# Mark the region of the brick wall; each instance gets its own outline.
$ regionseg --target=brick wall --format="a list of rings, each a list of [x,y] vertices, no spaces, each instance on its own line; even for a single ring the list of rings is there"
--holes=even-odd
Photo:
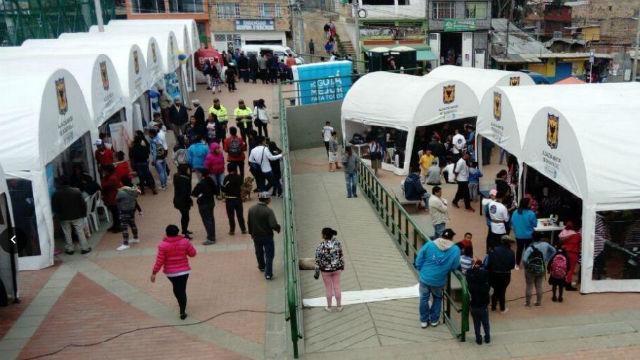
[[[630,44],[635,42],[635,37],[638,21],[631,19],[640,9],[640,0],[590,0],[587,5],[573,7],[572,14],[572,20],[574,25],[592,24],[601,24],[601,40],[610,43],[625,43]]]
[[[224,32],[235,31],[235,19],[218,19],[216,3],[240,3],[240,8],[239,19],[260,19],[260,12],[259,7],[261,3],[276,4],[280,4],[281,12],[281,17],[275,19],[276,21],[275,27],[276,31],[290,31],[290,26],[289,22],[290,18],[290,14],[288,8],[288,0],[213,0],[209,0],[210,5],[209,12],[211,31],[216,32]]]

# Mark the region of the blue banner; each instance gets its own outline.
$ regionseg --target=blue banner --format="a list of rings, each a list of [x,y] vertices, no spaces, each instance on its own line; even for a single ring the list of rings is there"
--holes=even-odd
[[[350,88],[352,84],[352,61],[333,61],[313,64],[293,66],[294,80],[297,80],[297,90],[300,105],[313,104],[334,101],[343,99]]]

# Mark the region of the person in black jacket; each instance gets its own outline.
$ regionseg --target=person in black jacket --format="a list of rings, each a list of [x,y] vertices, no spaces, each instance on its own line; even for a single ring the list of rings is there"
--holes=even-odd
[[[195,108],[192,116],[195,117],[196,121],[195,126],[197,130],[197,132],[203,135],[203,137],[206,133],[206,121],[205,112],[200,103],[200,100],[196,99],[195,98],[192,102],[192,103]]]
[[[243,184],[243,179],[238,173],[238,166],[234,163],[230,163],[226,165],[228,173],[225,177],[223,181],[222,189],[221,189],[225,196],[226,208],[230,228],[229,235],[235,235],[235,218],[237,218],[242,235],[247,233],[245,221],[243,214],[243,205],[241,193],[241,188]]]
[[[74,245],[72,239],[72,228],[79,240],[82,254],[88,254],[91,250],[84,234],[85,218],[87,214],[87,209],[85,201],[80,190],[69,185],[69,179],[65,177],[59,177],[56,182],[58,186],[52,197],[51,201],[52,211],[59,222],[65,237],[65,252],[69,255],[74,254]]]
[[[495,311],[499,302],[501,312],[505,314],[508,310],[505,303],[506,290],[511,280],[511,272],[515,267],[515,253],[511,249],[511,245],[516,241],[508,235],[503,235],[500,243],[485,257],[485,267],[489,273],[489,278],[490,284],[493,289],[493,293],[491,297],[491,310]]]
[[[207,233],[207,240],[202,243],[204,245],[210,245],[215,244],[215,222],[213,214],[214,206],[215,206],[214,197],[219,194],[219,189],[214,180],[209,175],[208,169],[199,169],[201,179],[192,191],[191,196],[196,197],[197,199],[198,209]]]
[[[134,137],[132,144],[129,151],[129,157],[132,163],[134,171],[136,172],[139,179],[139,188],[142,194],[144,194],[144,187],[146,186],[150,188],[155,196],[157,193],[154,179],[149,169],[149,163],[150,149],[151,147],[144,134],[141,130],[137,130]]]
[[[173,129],[176,139],[180,137],[184,134],[186,126],[189,120],[189,115],[186,107],[182,103],[181,98],[175,98],[174,101],[174,105],[172,105],[169,111],[169,116]]]
[[[193,204],[191,197],[191,178],[188,165],[184,164],[178,166],[178,172],[173,176],[174,192],[173,205],[181,213],[181,227],[184,237],[191,240],[193,238],[189,235],[193,234],[188,229],[190,219],[189,215],[190,209]]]
[[[482,268],[482,261],[476,260],[471,268],[466,272],[466,279],[468,284],[471,297],[470,304],[470,310],[473,320],[476,342],[478,345],[482,345],[481,326],[484,330],[484,343],[491,343],[488,307],[490,300],[490,289],[488,272]]]

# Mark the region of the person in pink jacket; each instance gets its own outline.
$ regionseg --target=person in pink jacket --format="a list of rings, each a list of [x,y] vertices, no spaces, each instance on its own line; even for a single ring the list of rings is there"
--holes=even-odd
[[[224,163],[224,155],[222,147],[217,143],[214,142],[210,144],[209,150],[210,150],[205,159],[204,164],[205,168],[208,170],[210,175],[219,187],[221,187],[223,183],[225,166]]]
[[[156,279],[156,275],[164,266],[164,272],[173,285],[173,292],[178,302],[180,310],[180,319],[184,320],[187,316],[185,311],[187,302],[186,288],[187,282],[191,268],[190,269],[188,257],[196,257],[196,250],[186,237],[179,236],[179,228],[175,225],[169,225],[166,229],[166,236],[158,246],[158,250],[155,264],[153,268],[150,280],[153,284]]]

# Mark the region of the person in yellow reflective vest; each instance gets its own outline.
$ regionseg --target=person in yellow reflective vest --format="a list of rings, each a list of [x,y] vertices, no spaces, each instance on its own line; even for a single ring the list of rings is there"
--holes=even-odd
[[[247,137],[253,127],[252,123],[253,117],[253,113],[251,109],[246,107],[244,100],[239,100],[238,106],[234,111],[234,115],[237,123],[237,127],[240,128],[241,134],[244,141],[247,141]]]
[[[213,98],[213,104],[208,110],[209,114],[215,115],[217,119],[216,130],[216,137],[220,139],[224,139],[225,138],[228,125],[228,113],[226,108],[220,104],[220,100],[217,98]]]

